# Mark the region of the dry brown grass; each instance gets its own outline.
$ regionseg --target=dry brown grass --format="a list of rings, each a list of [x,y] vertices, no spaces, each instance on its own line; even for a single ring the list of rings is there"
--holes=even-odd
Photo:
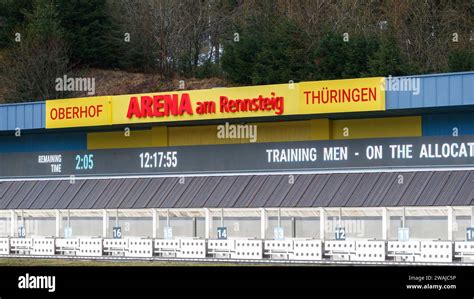
[[[154,74],[134,73],[117,70],[107,70],[90,68],[75,72],[74,77],[86,77],[95,78],[95,82],[96,96],[111,95],[142,93],[147,93],[163,91],[171,91],[178,90],[180,78],[164,78],[160,75]],[[184,80],[186,90],[211,88],[218,87],[227,87],[232,85],[228,82],[219,78],[211,78],[205,79],[189,78]],[[6,87],[0,83],[0,103],[4,103],[4,99],[7,92]],[[74,95],[76,97],[88,97],[87,92],[79,92]],[[0,61],[4,55],[0,50]]]
[[[179,89],[179,78],[163,78],[161,75],[155,74],[133,73],[116,70],[89,69],[81,73],[80,77],[86,77],[95,78],[96,86],[96,96],[107,95],[113,95],[156,92],[163,91],[171,91]],[[219,78],[200,79],[192,78],[187,79],[183,79],[185,82],[185,90],[212,88],[217,87],[226,87],[231,85],[224,80]],[[82,93],[79,93],[78,96],[86,96],[86,92]]]

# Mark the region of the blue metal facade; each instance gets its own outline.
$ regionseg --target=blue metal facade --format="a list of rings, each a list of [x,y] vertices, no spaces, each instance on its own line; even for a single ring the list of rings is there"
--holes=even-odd
[[[459,73],[452,73],[428,75],[401,77],[393,77],[393,79],[410,78],[420,79],[420,86],[419,93],[415,95],[413,91],[404,91],[388,90],[386,93],[386,110],[425,108],[444,107],[457,106],[474,105],[474,72],[461,72]]]
[[[41,129],[45,128],[45,102],[37,102],[33,103],[26,103],[12,104],[0,105],[0,131],[6,131],[15,130],[16,128],[25,129]]]
[[[426,115],[422,117],[422,135],[425,136],[448,135],[452,136],[453,134],[464,135],[474,135],[474,113],[446,113],[448,114],[430,115]]]
[[[23,132],[21,137],[17,137],[13,134],[6,136],[0,136],[0,152],[19,152],[42,151],[69,150],[87,150],[87,134],[84,132],[70,132],[68,133],[34,134],[28,135]]]

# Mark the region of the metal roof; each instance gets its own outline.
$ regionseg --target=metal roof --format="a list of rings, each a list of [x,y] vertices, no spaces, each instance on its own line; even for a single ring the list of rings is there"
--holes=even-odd
[[[285,175],[251,175],[219,176],[179,177],[83,179],[77,179],[73,183],[67,180],[9,181],[0,182],[0,209],[96,209],[171,208],[234,208],[285,207],[376,207],[474,205],[474,169],[454,171],[387,172],[311,174]]]

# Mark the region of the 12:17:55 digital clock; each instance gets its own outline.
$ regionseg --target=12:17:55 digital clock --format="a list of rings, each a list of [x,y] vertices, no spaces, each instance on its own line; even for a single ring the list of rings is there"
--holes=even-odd
[[[140,162],[140,168],[173,168],[177,167],[178,160],[177,159],[177,151],[169,151],[167,152],[143,152],[139,154]]]

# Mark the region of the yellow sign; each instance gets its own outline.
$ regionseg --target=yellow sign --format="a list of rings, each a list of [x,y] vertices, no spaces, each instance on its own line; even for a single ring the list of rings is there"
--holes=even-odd
[[[281,84],[272,85],[232,88],[219,88],[204,90],[183,91],[115,96],[113,98],[113,105],[112,122],[115,124],[161,122],[188,121],[218,119],[245,118],[277,116],[291,114],[297,114],[298,110],[297,91],[297,85]]]
[[[384,77],[377,77],[375,78],[366,78],[350,80],[336,80],[326,81],[302,82],[299,87],[300,93],[300,110],[301,114],[336,113],[343,112],[378,111],[385,110],[385,91],[381,89],[384,84]]]
[[[46,101],[46,128],[82,127],[87,126],[111,125],[111,96],[105,96],[103,97],[95,97],[75,99],[54,100]]]
[[[381,89],[384,77],[347,80],[339,80],[311,82],[230,88],[217,88],[204,90],[182,91],[125,95],[79,99],[47,101],[46,127],[50,128],[145,123],[207,120],[230,119],[295,115],[385,110],[385,92]]]

